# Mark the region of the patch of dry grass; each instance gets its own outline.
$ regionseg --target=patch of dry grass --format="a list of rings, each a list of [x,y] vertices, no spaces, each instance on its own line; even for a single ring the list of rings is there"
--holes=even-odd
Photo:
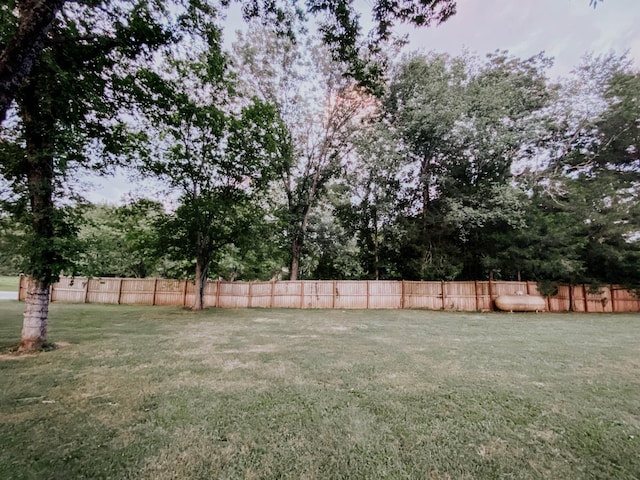
[[[636,315],[487,315],[413,311],[215,310],[197,314],[184,309],[60,304],[52,307],[51,341],[69,343],[68,347],[14,361],[0,360],[0,478],[221,478],[368,478],[636,478],[640,477],[640,318]],[[0,346],[18,342],[21,304],[10,302],[0,305]]]

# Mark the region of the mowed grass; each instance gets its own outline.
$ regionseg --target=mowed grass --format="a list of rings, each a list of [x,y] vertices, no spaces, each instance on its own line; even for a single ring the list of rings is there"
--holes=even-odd
[[[640,477],[640,315],[536,315],[451,313],[419,311],[221,310],[196,313],[177,308],[53,304],[51,309],[50,340],[70,345],[34,356],[0,358],[0,478],[23,479],[66,478],[163,479],[472,479],[482,478],[553,479],[636,479]],[[22,303],[3,301],[0,305],[0,347],[6,348],[20,339]]]
[[[0,291],[13,291],[17,292],[19,289],[19,276],[0,276]]]

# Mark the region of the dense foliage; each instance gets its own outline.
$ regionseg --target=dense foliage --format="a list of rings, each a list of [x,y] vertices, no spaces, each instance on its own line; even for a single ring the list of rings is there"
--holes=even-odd
[[[549,61],[543,57],[521,60],[498,52],[483,59],[473,56],[414,55],[397,64],[384,96],[378,101],[360,102],[357,128],[344,138],[319,194],[308,205],[299,274],[303,278],[393,278],[439,280],[500,278],[575,283],[618,283],[638,285],[640,261],[637,159],[640,78],[620,57],[590,58],[559,85],[545,78]],[[273,97],[273,109],[261,102],[244,101],[237,117],[183,100],[173,116],[163,119],[164,139],[145,172],[164,175],[179,192],[178,209],[165,213],[159,203],[141,201],[120,207],[98,206],[69,212],[82,218],[75,271],[83,275],[168,276],[194,276],[198,237],[207,236],[213,249],[208,252],[209,276],[243,280],[287,278],[291,256],[290,192],[282,179],[296,172],[314,172],[292,133],[307,124],[286,113],[288,107]],[[0,258],[4,271],[16,270],[17,251],[10,249]],[[3,242],[16,245],[22,232],[14,225],[4,231]],[[224,152],[214,147],[223,135],[228,148]],[[189,151],[200,152],[192,158],[186,156]]]

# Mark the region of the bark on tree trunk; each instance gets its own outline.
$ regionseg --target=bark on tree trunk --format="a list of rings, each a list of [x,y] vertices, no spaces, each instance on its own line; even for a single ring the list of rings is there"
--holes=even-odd
[[[36,279],[30,278],[28,280],[23,321],[23,326],[20,346],[19,351],[33,351],[41,349],[47,340],[47,329],[48,317],[49,295],[50,293],[49,286]]]
[[[292,255],[290,267],[290,280],[295,281],[298,279],[299,269],[300,254],[301,250],[301,245],[297,238],[293,238],[291,245],[291,253]]]
[[[5,47],[0,56],[0,124],[4,121],[6,113],[17,92],[32,70],[34,64],[42,51],[46,37],[57,14],[65,2],[64,0],[22,0],[18,2],[20,16],[18,29],[14,37]]]
[[[204,290],[206,285],[207,275],[207,271],[208,269],[204,262],[200,259],[196,259],[195,286],[195,299],[194,301],[193,310],[204,310]]]

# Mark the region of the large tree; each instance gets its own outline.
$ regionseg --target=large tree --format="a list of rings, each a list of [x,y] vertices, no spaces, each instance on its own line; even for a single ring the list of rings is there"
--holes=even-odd
[[[116,159],[130,142],[120,115],[123,105],[130,101],[122,92],[130,68],[142,57],[171,38],[153,4],[142,2],[135,4],[106,3],[105,10],[97,9],[93,3],[78,2],[70,5],[62,11],[47,35],[42,53],[22,82],[16,96],[17,108],[12,118],[17,118],[0,147],[0,172],[10,186],[10,194],[4,196],[5,205],[26,225],[28,242],[23,246],[28,262],[25,270],[32,278],[27,292],[21,348],[25,350],[38,349],[46,340],[49,293],[49,287],[63,269],[69,269],[70,259],[65,253],[65,247],[75,232],[64,209],[55,200],[67,193],[76,168],[85,167],[101,170],[105,164]]]
[[[351,148],[351,140],[355,133],[358,119],[362,116],[369,97],[346,73],[346,64],[332,60],[326,48],[310,38],[307,43],[296,44],[288,38],[274,35],[266,29],[255,28],[235,44],[236,55],[246,90],[275,106],[290,133],[289,143],[283,143],[279,155],[284,159],[279,188],[284,191],[284,204],[280,214],[286,225],[286,234],[290,247],[289,271],[291,280],[298,279],[312,212],[318,205],[332,180],[341,174]]]
[[[212,262],[221,255],[223,247],[232,244],[242,246],[246,242],[250,225],[261,220],[256,196],[265,189],[281,169],[283,158],[277,154],[289,136],[274,108],[258,100],[247,100],[238,96],[231,81],[225,56],[217,46],[209,43],[196,46],[180,59],[173,53],[170,64],[174,69],[167,75],[145,74],[145,86],[151,97],[155,91],[157,99],[147,112],[151,131],[158,140],[143,165],[143,170],[164,180],[178,197],[179,205],[163,226],[163,240],[173,257],[191,260],[195,263],[196,298],[193,309],[203,310],[204,290]],[[203,24],[207,38],[215,37],[216,31]]]

